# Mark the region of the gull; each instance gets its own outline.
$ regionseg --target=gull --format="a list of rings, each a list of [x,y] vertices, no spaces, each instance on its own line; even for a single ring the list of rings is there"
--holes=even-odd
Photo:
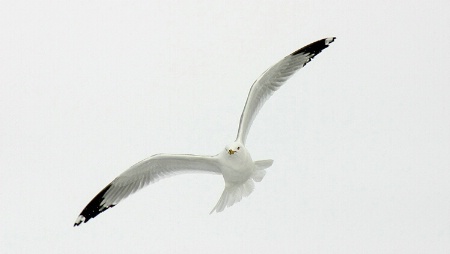
[[[93,198],[82,211],[75,221],[74,227],[87,222],[99,214],[116,205],[131,194],[142,188],[163,178],[181,173],[200,172],[207,172],[224,176],[225,187],[219,200],[210,213],[220,212],[238,202],[243,198],[251,194],[254,189],[254,182],[260,182],[266,174],[265,169],[271,166],[274,161],[270,159],[254,161],[245,145],[252,123],[260,109],[273,93],[277,90],[297,71],[307,64],[313,58],[334,41],[336,37],[329,37],[317,41],[301,48],[290,54],[268,69],[255,81],[251,87],[241,116],[236,140],[221,150],[218,154],[213,156],[182,154],[156,154],[135,164],[118,176]]]

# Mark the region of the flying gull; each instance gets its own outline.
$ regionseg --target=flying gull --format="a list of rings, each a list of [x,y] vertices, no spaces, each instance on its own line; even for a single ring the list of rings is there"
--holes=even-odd
[[[88,221],[108,209],[113,207],[131,194],[153,182],[178,173],[201,172],[208,172],[223,176],[225,183],[225,188],[219,200],[211,212],[220,212],[239,201],[244,197],[250,195],[254,188],[254,182],[260,182],[266,174],[265,169],[272,165],[273,160],[261,160],[253,161],[245,145],[251,125],[257,114],[267,99],[284,84],[286,80],[334,41],[336,37],[329,37],[314,42],[290,54],[268,69],[255,81],[251,87],[241,117],[237,137],[235,141],[223,148],[219,154],[211,156],[184,154],[156,154],[135,164],[116,178],[95,196],[82,211],[76,220],[74,226]]]

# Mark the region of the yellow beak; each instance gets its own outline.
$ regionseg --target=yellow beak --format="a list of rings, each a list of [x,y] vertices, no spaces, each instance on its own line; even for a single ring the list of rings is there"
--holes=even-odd
[[[228,153],[231,155],[235,153],[237,151],[233,151],[232,149],[229,149]]]

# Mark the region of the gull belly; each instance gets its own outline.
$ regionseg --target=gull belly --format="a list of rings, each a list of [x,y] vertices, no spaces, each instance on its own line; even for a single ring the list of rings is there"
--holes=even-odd
[[[243,146],[239,151],[232,154],[225,152],[219,154],[219,159],[220,167],[225,183],[234,184],[241,184],[247,181],[252,175],[256,167],[250,155]]]

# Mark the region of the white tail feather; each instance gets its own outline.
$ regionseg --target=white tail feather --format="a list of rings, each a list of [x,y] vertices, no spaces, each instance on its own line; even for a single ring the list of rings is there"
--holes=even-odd
[[[242,197],[247,197],[253,192],[254,188],[254,182],[260,182],[266,174],[265,169],[271,166],[274,160],[262,160],[260,161],[255,161],[256,170],[255,170],[250,178],[245,182],[241,184],[232,184],[226,183],[225,188],[219,200],[215,206],[210,213],[217,212],[221,212],[227,207],[229,207],[238,202],[242,200]]]
[[[226,207],[229,207],[238,202],[241,201],[242,197],[245,197],[251,194],[254,188],[254,183],[252,179],[248,179],[245,183],[241,184],[226,184],[225,188],[218,202],[215,206],[210,213],[210,214],[214,212],[214,211],[219,212],[223,211]]]

